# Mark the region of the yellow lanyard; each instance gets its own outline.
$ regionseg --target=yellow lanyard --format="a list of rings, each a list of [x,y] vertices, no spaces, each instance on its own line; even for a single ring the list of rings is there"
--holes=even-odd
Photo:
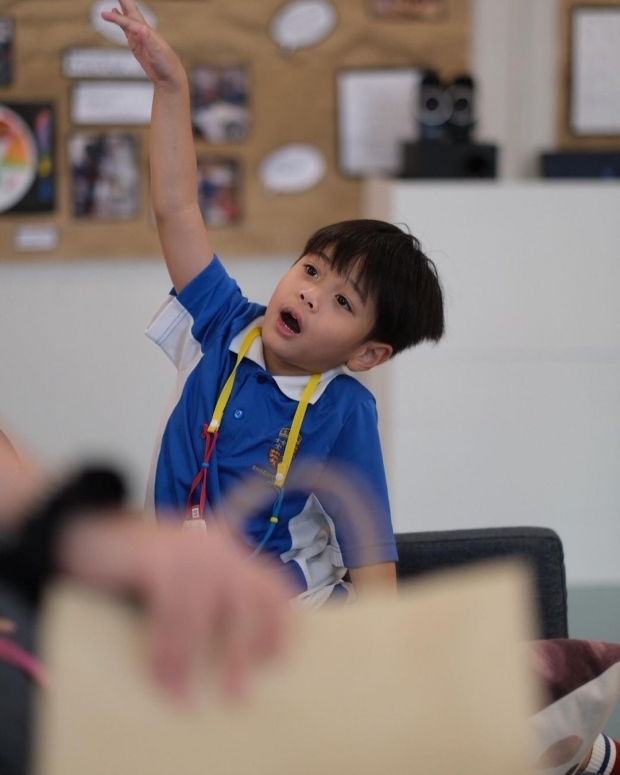
[[[194,520],[202,518],[206,500],[207,472],[211,455],[214,448],[224,412],[231,395],[238,367],[248,351],[252,343],[261,332],[261,327],[255,327],[246,334],[239,350],[234,368],[226,381],[217,401],[210,424],[204,429],[203,436],[206,440],[205,456],[201,469],[191,486],[187,506],[188,519]],[[282,499],[282,489],[286,480],[299,437],[302,424],[309,402],[320,380],[320,374],[312,374],[303,391],[295,412],[281,461],[277,466],[273,484],[280,493],[270,521],[276,524]],[[201,484],[200,507],[192,506],[191,501],[193,493]]]
[[[286,479],[291,464],[305,413],[309,402],[317,386],[320,379],[321,374],[313,374],[308,381],[298,403],[290,430],[282,459],[277,467],[274,481],[274,485],[279,488],[282,488]]]
[[[242,343],[238,353],[235,365],[224,386],[218,398],[211,421],[206,432],[213,433],[219,429],[222,417],[232,391],[237,370],[240,363],[245,356],[255,338],[260,335],[262,329],[256,326],[247,333]]]

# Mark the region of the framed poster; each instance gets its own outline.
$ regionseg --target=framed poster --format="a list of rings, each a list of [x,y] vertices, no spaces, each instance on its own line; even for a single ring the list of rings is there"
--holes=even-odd
[[[414,140],[418,133],[416,117],[419,86],[423,71],[416,67],[345,70],[337,73],[337,113],[338,159],[340,171],[347,176],[393,175],[398,173],[401,165],[401,142]]]
[[[36,213],[53,211],[55,206],[54,108],[52,103],[0,103],[0,213]]]
[[[218,227],[231,225],[239,220],[241,216],[241,187],[240,164],[235,158],[211,156],[198,156],[198,197],[199,205],[205,224],[210,227]]]
[[[77,219],[126,220],[134,218],[139,213],[139,181],[140,177],[137,156],[137,138],[131,133],[114,131],[102,132],[76,132],[69,140],[69,156],[71,168],[71,195],[72,215]]]
[[[574,7],[571,12],[570,45],[569,129],[573,134],[581,136],[603,136],[620,135],[620,6],[593,6],[584,5]]]
[[[214,143],[240,142],[246,139],[249,130],[250,118],[249,105],[249,79],[247,69],[240,65],[222,67],[206,66],[199,66],[190,70],[189,77],[191,100],[191,119],[194,132],[197,136]]]

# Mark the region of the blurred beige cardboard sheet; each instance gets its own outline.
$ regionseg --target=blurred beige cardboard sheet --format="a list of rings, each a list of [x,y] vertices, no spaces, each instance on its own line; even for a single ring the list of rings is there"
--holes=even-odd
[[[378,599],[351,607],[300,614],[292,656],[260,674],[249,701],[239,707],[224,703],[211,692],[196,711],[182,711],[169,705],[150,682],[143,653],[143,635],[138,614],[123,603],[74,586],[58,586],[48,601],[43,631],[44,656],[53,676],[53,685],[40,699],[36,775],[315,775],[333,773],[340,775],[448,775],[525,775],[529,758],[524,721],[533,710],[537,692],[518,643],[530,637],[529,578],[520,565],[506,564],[450,573],[414,584],[395,602]]]

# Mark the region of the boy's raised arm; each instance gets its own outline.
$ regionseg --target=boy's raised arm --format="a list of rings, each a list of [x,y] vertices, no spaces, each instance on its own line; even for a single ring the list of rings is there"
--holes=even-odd
[[[198,203],[197,192],[197,166],[191,126],[189,89],[186,74],[180,60],[165,40],[147,23],[133,0],[118,0],[121,10],[115,9],[101,14],[105,20],[116,24],[124,31],[132,52],[154,85],[154,91],[149,142],[152,202],[162,249],[173,285],[178,292],[211,262],[213,255]]]

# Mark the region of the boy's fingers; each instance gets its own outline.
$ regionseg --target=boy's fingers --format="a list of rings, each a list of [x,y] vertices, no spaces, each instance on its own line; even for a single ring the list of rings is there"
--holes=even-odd
[[[127,31],[136,33],[144,26],[136,20],[122,14],[116,9],[111,10],[113,11],[103,11],[101,15],[105,20],[113,23],[120,27],[123,31]]]
[[[105,21],[111,22],[123,29],[127,28],[131,20],[127,17],[122,14],[118,9],[115,8],[110,11],[102,11],[101,16]]]
[[[119,3],[125,15],[146,24],[146,21],[139,8],[136,3],[131,0],[119,0]]]

